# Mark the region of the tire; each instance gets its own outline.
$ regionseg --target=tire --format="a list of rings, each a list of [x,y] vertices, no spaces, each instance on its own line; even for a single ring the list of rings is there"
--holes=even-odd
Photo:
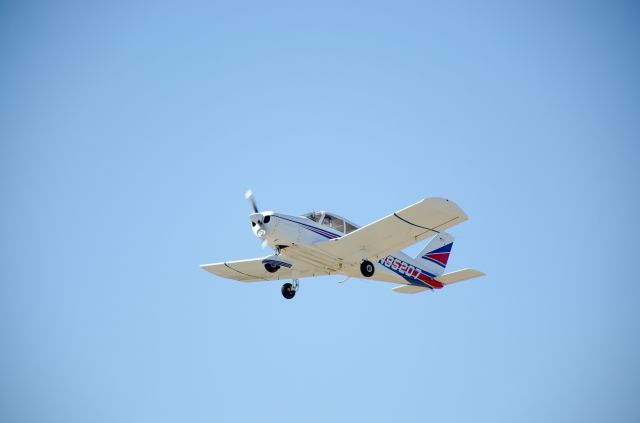
[[[370,262],[370,261],[366,260],[361,263],[360,269],[363,276],[368,278],[369,277],[373,276],[375,269],[374,265]]]
[[[284,283],[281,289],[281,292],[284,298],[289,299],[295,298],[294,297],[296,292],[293,288],[293,285],[290,283]]]
[[[274,273],[278,271],[280,268],[280,266],[268,263],[264,265],[266,271],[270,273]]]

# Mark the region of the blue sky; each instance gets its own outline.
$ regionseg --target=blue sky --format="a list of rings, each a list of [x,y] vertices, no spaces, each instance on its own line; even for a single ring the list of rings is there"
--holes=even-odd
[[[92,3],[4,2],[0,7],[0,186],[2,194],[0,293],[0,420],[16,422],[331,421],[638,422],[640,281],[633,266],[638,256],[638,158],[640,90],[639,9],[631,2],[222,2],[133,2]],[[451,230],[456,237],[449,268],[475,267],[488,276],[432,293],[410,296],[392,293],[388,284],[328,277],[304,280],[293,302],[280,297],[280,283],[246,285],[214,277],[198,268],[198,264],[266,255],[250,230],[244,192],[252,187],[260,208],[293,214],[326,208],[363,225],[430,195],[451,198],[467,212],[471,220]]]

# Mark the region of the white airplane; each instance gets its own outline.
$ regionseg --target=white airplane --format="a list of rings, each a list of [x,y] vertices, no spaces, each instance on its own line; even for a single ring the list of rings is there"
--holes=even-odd
[[[454,202],[440,198],[427,198],[372,223],[361,227],[335,214],[322,211],[308,213],[302,216],[293,216],[270,211],[259,212],[252,193],[248,191],[245,195],[253,211],[249,216],[255,235],[274,250],[274,254],[261,258],[201,265],[203,269],[222,277],[244,282],[258,282],[288,279],[293,280],[282,285],[281,293],[287,299],[292,299],[298,290],[300,278],[338,274],[347,277],[364,278],[400,284],[392,290],[399,293],[411,294],[442,288],[447,285],[485,275],[481,272],[468,268],[448,273],[445,270],[454,238],[444,230],[467,220],[467,216]],[[434,237],[415,258],[411,258],[400,250],[430,237]]]

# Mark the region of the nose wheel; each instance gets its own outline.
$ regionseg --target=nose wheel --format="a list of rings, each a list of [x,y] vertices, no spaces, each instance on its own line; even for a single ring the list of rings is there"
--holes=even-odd
[[[293,278],[292,283],[284,283],[281,289],[281,292],[284,298],[289,299],[293,299],[299,287],[299,283],[298,279],[294,279]]]

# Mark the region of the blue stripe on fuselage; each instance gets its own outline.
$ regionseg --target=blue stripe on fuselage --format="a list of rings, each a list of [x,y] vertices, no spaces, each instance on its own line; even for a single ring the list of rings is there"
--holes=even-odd
[[[324,229],[319,228],[289,219],[285,218],[281,216],[276,216],[279,218],[298,224],[302,226],[306,229],[318,234],[324,236],[325,238],[332,239],[340,238],[343,235],[333,233]]]

